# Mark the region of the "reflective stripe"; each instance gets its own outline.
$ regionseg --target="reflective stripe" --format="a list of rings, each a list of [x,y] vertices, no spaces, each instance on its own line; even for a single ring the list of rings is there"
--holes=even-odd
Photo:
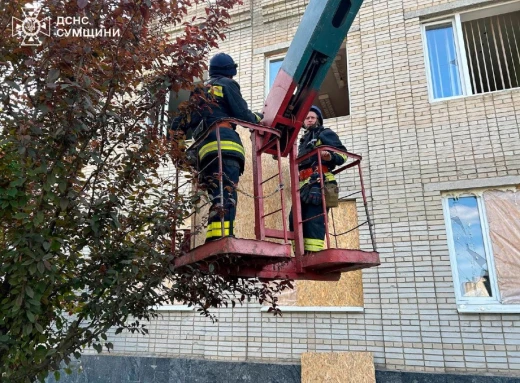
[[[207,231],[206,238],[220,237],[225,236],[229,236],[229,229],[224,229],[224,235],[222,235],[222,230],[220,229],[216,229],[211,231],[209,230]]]
[[[324,174],[325,182],[330,182],[335,181],[334,175],[330,172],[328,172]]]
[[[333,154],[337,154],[338,155],[346,162],[348,158],[347,155],[335,152],[333,152]],[[318,139],[315,144],[315,148],[322,145],[322,143],[321,139]]]
[[[348,158],[347,155],[339,153],[334,153],[338,155],[346,162]]]
[[[218,221],[217,222],[213,222],[208,224],[206,238],[221,237],[222,237],[222,228],[221,223],[222,222]],[[230,222],[228,221],[224,221],[224,236],[229,236],[230,232],[229,228],[230,226]],[[235,225],[233,222],[233,227],[235,227]]]
[[[328,173],[324,173],[324,176],[325,182],[331,182],[335,181],[335,177],[334,176],[331,172],[326,172]],[[303,181],[300,181],[299,186],[300,188],[309,182],[309,178]]]
[[[304,238],[304,249],[307,251],[320,251],[324,249],[324,240],[307,238]]]
[[[212,85],[209,92],[218,97],[224,97],[223,92],[222,86],[218,85]]]
[[[216,221],[208,224],[208,230],[220,229],[222,227],[221,225],[221,221]],[[224,228],[227,229],[230,227],[230,222],[228,221],[224,221]]]
[[[221,150],[233,151],[238,152],[245,157],[245,150],[242,145],[232,141],[221,141]],[[214,141],[207,144],[202,147],[199,151],[199,158],[201,159],[211,152],[218,152],[218,142]]]

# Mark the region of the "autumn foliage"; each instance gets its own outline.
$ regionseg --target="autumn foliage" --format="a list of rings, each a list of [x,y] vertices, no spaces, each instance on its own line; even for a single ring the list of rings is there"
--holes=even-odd
[[[0,381],[5,382],[35,381],[79,357],[86,346],[99,350],[113,348],[106,335],[110,328],[147,333],[141,322],[154,316],[153,307],[173,300],[200,307],[203,314],[209,309],[252,298],[270,301],[278,286],[205,274],[196,269],[180,273],[172,267],[171,235],[173,227],[185,218],[191,206],[191,196],[179,193],[170,175],[160,170],[182,162],[183,154],[164,138],[154,116],[171,90],[190,89],[195,78],[201,78],[210,52],[224,36],[230,9],[240,0],[218,0],[214,3],[198,0],[110,0],[72,1],[42,0],[38,19],[50,18],[51,30],[37,37],[41,45],[22,46],[22,36],[13,33],[12,17],[23,20],[26,1],[12,0],[0,4],[0,197]],[[118,30],[118,36],[79,37],[70,33],[57,35],[57,17],[76,17],[81,19],[88,28]],[[191,6],[206,8],[199,18],[185,18]]]

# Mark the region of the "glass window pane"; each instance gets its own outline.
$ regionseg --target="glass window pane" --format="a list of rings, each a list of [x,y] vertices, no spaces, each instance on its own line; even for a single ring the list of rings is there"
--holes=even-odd
[[[435,99],[462,95],[462,89],[456,50],[453,27],[451,23],[447,24],[432,26],[426,28],[426,38],[427,42],[430,72],[433,95]]]
[[[267,91],[269,91],[271,88],[274,82],[274,80],[278,72],[281,67],[283,61],[283,57],[279,59],[271,60],[269,62],[269,80],[268,87]]]
[[[449,198],[449,205],[451,226],[458,273],[460,294],[464,297],[492,297],[492,292],[489,277],[487,258],[484,244],[484,240],[476,197],[472,197]]]

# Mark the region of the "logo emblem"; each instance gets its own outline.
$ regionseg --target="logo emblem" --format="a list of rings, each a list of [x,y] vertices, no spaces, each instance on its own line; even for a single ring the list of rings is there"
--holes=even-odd
[[[36,5],[26,4],[26,10],[23,9],[24,19],[22,20],[12,16],[12,35],[22,36],[23,40],[20,46],[40,46],[42,43],[39,37],[40,35],[50,36],[50,18],[48,17],[42,20],[37,19],[42,8]]]

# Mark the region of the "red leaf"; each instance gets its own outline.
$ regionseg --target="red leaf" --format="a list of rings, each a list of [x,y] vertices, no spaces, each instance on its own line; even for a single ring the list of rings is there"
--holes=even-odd
[[[141,6],[140,9],[140,11],[144,20],[147,21],[148,21],[150,15],[149,14],[149,9],[145,6]]]

